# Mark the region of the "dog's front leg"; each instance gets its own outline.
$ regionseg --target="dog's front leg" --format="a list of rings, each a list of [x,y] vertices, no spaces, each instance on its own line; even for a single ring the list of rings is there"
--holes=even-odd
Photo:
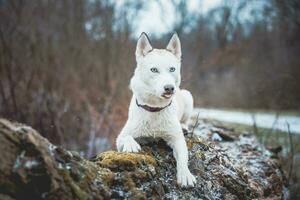
[[[119,135],[116,140],[116,144],[117,148],[118,151],[129,152],[137,152],[141,150],[141,146],[137,143],[131,134],[132,132],[133,134],[133,129],[130,129],[130,124],[129,126],[127,122]]]
[[[182,132],[180,133],[173,136],[174,135],[172,135],[167,142],[171,147],[173,150],[173,154],[176,160],[177,166],[177,183],[182,186],[192,186],[196,183],[196,179],[190,172],[188,168],[188,151],[184,136]]]

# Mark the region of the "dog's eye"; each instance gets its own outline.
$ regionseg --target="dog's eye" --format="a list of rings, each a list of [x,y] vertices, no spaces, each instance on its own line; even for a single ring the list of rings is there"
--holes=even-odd
[[[172,72],[176,71],[175,70],[175,67],[170,67],[169,71]]]
[[[157,68],[151,68],[150,70],[152,71],[150,72],[157,73],[159,72]]]

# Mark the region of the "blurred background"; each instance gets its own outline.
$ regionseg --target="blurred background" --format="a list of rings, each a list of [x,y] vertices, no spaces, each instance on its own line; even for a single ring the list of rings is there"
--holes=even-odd
[[[279,145],[287,146],[286,157],[291,158],[291,134],[296,147],[299,141],[297,134],[300,130],[300,0],[295,0],[182,0],[148,1],[118,0],[0,0],[0,116],[31,125],[52,142],[72,150],[80,151],[88,157],[96,153],[113,147],[115,138],[125,122],[131,93],[128,87],[129,81],[135,67],[134,53],[137,39],[142,31],[147,32],[155,48],[164,48],[173,32],[177,32],[181,38],[183,52],[182,73],[182,87],[191,90],[195,99],[195,106],[201,108],[199,114],[212,113],[221,110],[227,119],[232,119],[230,113],[247,113],[252,116],[253,124],[264,124],[266,121],[255,121],[252,113],[262,112],[269,115],[269,125],[258,130],[262,142],[273,145],[282,140]],[[279,130],[275,135],[273,128],[282,115],[291,118],[283,118],[283,125],[294,129]],[[300,157],[293,154],[292,158],[298,161]],[[239,119],[244,117],[238,114]]]
[[[134,53],[137,39],[142,31],[147,32],[155,48],[164,48],[173,33],[177,32],[181,38],[183,55],[182,66],[182,87],[187,88],[193,93],[197,110],[203,118],[211,118],[241,131],[248,130],[257,134],[260,141],[266,145],[283,147],[282,154],[289,180],[297,191],[299,187],[299,170],[300,151],[298,146],[300,129],[300,0],[222,0],[167,0],[163,1],[105,0],[0,0],[0,116],[27,124],[33,127],[53,143],[72,150],[76,150],[89,157],[98,152],[114,147],[114,140],[125,122],[131,93],[128,87],[129,81],[135,67]]]

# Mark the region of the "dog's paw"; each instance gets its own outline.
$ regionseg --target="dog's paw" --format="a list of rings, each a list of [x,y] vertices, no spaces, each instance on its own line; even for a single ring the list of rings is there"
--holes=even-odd
[[[185,187],[193,187],[196,182],[196,179],[194,175],[192,175],[188,169],[184,170],[179,170],[177,173],[177,182],[180,186]]]
[[[141,150],[141,146],[132,138],[131,137],[127,138],[124,140],[123,147],[121,151],[126,152],[137,152]]]

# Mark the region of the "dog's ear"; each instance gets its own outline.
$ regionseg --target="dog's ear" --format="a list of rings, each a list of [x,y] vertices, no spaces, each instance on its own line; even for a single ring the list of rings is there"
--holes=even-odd
[[[139,38],[137,43],[136,52],[135,51],[136,57],[137,59],[145,56],[153,49],[151,45],[148,37],[147,34],[143,32]]]
[[[178,36],[177,33],[174,33],[169,42],[166,48],[166,49],[172,53],[179,59],[181,59],[181,44]]]

